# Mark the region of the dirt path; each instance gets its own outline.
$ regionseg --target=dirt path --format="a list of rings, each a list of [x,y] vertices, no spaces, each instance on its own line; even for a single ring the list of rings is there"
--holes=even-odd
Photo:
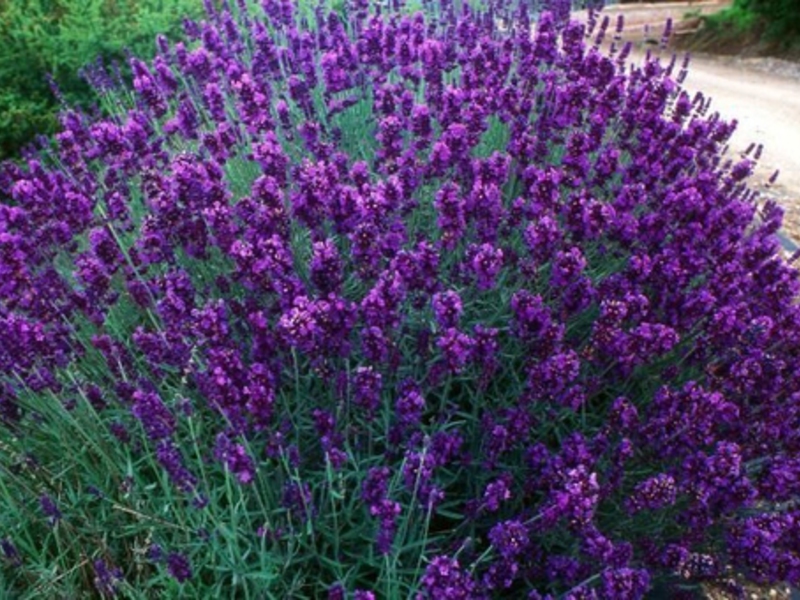
[[[753,183],[761,188],[776,170],[781,170],[777,184],[764,191],[764,195],[776,199],[786,209],[785,227],[787,234],[800,244],[800,65],[772,59],[743,59],[705,55],[692,56],[689,74],[683,86],[692,94],[698,91],[713,99],[711,107],[727,120],[737,119],[738,127],[731,141],[730,154],[734,159],[752,143],[762,143],[764,148]],[[673,19],[677,32],[697,26],[697,19],[685,21],[683,17],[692,12],[714,13],[729,4],[729,0],[712,0],[701,2],[619,5],[609,7],[603,12],[610,16],[613,24],[619,14],[624,15],[625,25],[623,39],[633,41],[637,48],[632,57],[632,61],[640,61],[645,47],[660,38],[667,18]],[[577,18],[586,18],[579,12]]]

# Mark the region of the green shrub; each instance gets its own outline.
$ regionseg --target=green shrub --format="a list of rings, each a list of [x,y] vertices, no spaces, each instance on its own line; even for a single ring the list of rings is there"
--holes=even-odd
[[[759,28],[764,32],[766,40],[771,41],[779,40],[783,45],[789,45],[796,42],[800,36],[800,4],[795,0],[735,0],[731,7],[707,18],[707,22],[711,27],[715,26],[719,29],[733,29],[739,33]]]
[[[769,23],[768,34],[774,37],[783,36],[795,37],[800,36],[800,4],[795,0],[736,0],[736,4],[757,14],[764,17]]]
[[[50,73],[70,103],[89,104],[92,97],[89,88],[78,75],[80,69],[100,56],[106,61],[123,60],[126,49],[145,58],[152,56],[155,50],[153,39],[159,33],[173,38],[180,34],[183,16],[197,16],[202,10],[201,0],[0,0],[0,134],[0,159],[14,157],[35,135],[53,133],[59,104],[46,80]]]
[[[735,3],[726,9],[716,13],[706,16],[705,20],[707,27],[713,31],[726,31],[738,35],[753,28],[759,19],[757,14],[739,3]]]

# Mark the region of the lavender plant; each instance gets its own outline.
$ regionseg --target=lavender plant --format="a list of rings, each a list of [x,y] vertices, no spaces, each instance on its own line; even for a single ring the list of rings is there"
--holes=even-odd
[[[800,581],[800,368],[800,317],[797,272],[779,253],[780,210],[746,186],[756,155],[730,162],[724,148],[735,126],[708,112],[708,102],[681,89],[684,66],[649,56],[638,66],[627,66],[628,47],[600,50],[609,23],[594,16],[586,26],[542,13],[533,38],[526,3],[424,1],[415,12],[398,0],[298,7],[288,0],[264,0],[258,8],[241,1],[186,24],[186,43],[164,44],[151,64],[133,58],[129,88],[96,71],[92,80],[112,118],[101,120],[69,111],[52,146],[24,167],[5,165],[0,188],[11,200],[0,208],[0,507],[0,584],[19,597],[152,596],[275,598],[641,598],[656,585],[672,586],[672,598],[737,571],[758,582]]]

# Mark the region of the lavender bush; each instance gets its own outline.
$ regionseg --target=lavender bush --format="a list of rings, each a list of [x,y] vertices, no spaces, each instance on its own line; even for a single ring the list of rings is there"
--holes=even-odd
[[[385,598],[641,598],[657,586],[669,586],[672,598],[740,572],[757,582],[800,581],[800,320],[797,273],[779,254],[780,208],[758,200],[746,183],[757,155],[727,161],[724,146],[734,128],[680,88],[686,66],[649,57],[638,67],[626,67],[628,48],[599,49],[609,23],[567,24],[563,12],[540,15],[534,38],[525,4],[425,1],[415,8],[358,1],[299,9],[287,0],[263,0],[260,9],[238,2],[186,26],[187,43],[165,44],[150,65],[133,58],[130,88],[97,71],[92,79],[112,119],[67,113],[52,145],[23,167],[5,166],[0,188],[11,200],[0,207],[0,585],[19,597],[100,597]]]

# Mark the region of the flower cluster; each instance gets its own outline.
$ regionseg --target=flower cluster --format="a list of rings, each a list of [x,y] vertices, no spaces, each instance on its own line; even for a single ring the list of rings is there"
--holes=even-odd
[[[415,11],[402,0],[299,3],[283,0],[209,2],[206,21],[185,23],[185,39],[172,45],[162,38],[153,63],[131,59],[132,86],[110,72],[98,91],[110,117],[64,112],[61,134],[22,165],[7,164],[0,174],[0,342],[0,465],[10,474],[0,516],[4,580],[22,589],[48,565],[27,567],[15,514],[42,524],[43,555],[56,562],[71,556],[47,528],[70,532],[72,548],[109,543],[90,578],[105,596],[156,572],[136,550],[152,537],[164,545],[166,572],[195,596],[213,595],[209,583],[278,597],[378,598],[384,593],[421,598],[544,597],[643,598],[655,579],[693,586],[722,576],[729,565],[760,581],[800,581],[797,495],[800,491],[800,285],[796,271],[779,253],[780,210],[745,185],[755,156],[728,161],[724,146],[735,128],[681,87],[687,65],[649,55],[638,65],[628,64],[629,47],[601,50],[609,24],[592,11],[588,25],[569,22],[564,1],[532,22],[527,2],[423,0]],[[93,496],[81,518],[87,486],[103,491]]]

